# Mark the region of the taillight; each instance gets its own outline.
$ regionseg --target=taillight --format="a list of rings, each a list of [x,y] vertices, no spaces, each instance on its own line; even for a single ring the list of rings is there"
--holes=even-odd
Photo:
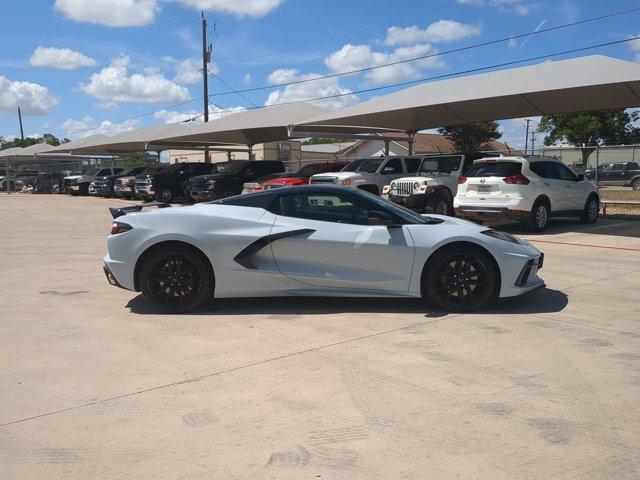
[[[459,176],[458,179],[458,184],[463,184],[467,181],[467,177],[465,176]]]
[[[528,178],[521,174],[518,174],[516,175],[509,176],[504,178],[503,181],[508,184],[527,185],[531,182]]]
[[[111,228],[110,235],[114,235],[124,233],[132,229],[133,227],[127,224],[120,222],[113,222]]]

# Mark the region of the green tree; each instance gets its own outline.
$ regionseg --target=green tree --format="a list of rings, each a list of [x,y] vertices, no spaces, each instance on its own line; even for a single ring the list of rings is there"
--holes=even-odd
[[[596,111],[566,114],[548,115],[543,116],[537,130],[546,134],[544,144],[548,146],[560,141],[566,141],[577,147],[585,147],[581,149],[583,165],[586,165],[589,157],[598,146],[605,145],[618,145],[630,142],[635,142],[640,131],[634,124],[638,117],[638,112],[629,112],[623,109]]]
[[[481,146],[485,143],[492,140],[496,140],[502,137],[502,133],[498,130],[500,125],[495,121],[487,121],[478,123],[458,125],[440,128],[439,133],[451,140],[454,144],[457,151],[462,153],[478,151]]]
[[[341,143],[345,143],[350,141],[343,138],[329,138],[331,137],[321,138],[313,137],[302,142],[302,145],[317,145],[324,144]]]

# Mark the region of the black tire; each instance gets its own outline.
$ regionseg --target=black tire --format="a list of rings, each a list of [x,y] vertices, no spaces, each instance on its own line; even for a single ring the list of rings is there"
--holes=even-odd
[[[139,269],[138,284],[145,299],[154,307],[164,312],[171,313],[183,313],[196,309],[212,299],[213,295],[214,281],[208,265],[208,261],[204,256],[190,247],[179,245],[172,245],[155,249],[145,255]]]
[[[633,180],[631,184],[632,189],[636,191],[640,190],[640,178]]]
[[[219,192],[216,196],[217,199],[220,199],[232,197],[236,195],[231,189],[223,189],[223,190]]]
[[[443,249],[436,253],[428,262],[423,273],[423,293],[433,304],[447,311],[464,313],[480,309],[496,298],[498,289],[498,280],[499,276],[494,262],[489,255],[482,250],[473,246],[461,245]]]
[[[430,209],[432,213],[440,215],[450,216],[454,216],[453,202],[442,194],[438,194],[431,196],[427,199],[426,206],[428,210]]]
[[[596,222],[598,218],[599,214],[600,206],[598,197],[595,195],[591,195],[587,200],[585,205],[584,210],[580,217],[581,221],[586,224],[592,224]]]
[[[87,183],[82,183],[84,184],[80,184],[78,194],[81,196],[88,196],[89,194],[89,184]]]
[[[527,225],[528,229],[534,232],[543,232],[547,227],[549,218],[550,210],[548,202],[542,199],[535,201],[533,206],[529,220],[527,221]]]
[[[155,195],[155,199],[159,202],[170,203],[173,198],[173,192],[168,189],[164,188],[158,190]]]

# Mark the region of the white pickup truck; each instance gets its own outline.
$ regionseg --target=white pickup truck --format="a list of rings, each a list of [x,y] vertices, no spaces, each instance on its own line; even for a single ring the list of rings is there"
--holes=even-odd
[[[420,157],[392,157],[380,157],[356,159],[339,172],[325,173],[314,175],[310,178],[310,184],[331,184],[357,188],[367,191],[376,195],[380,195],[384,187],[394,180],[417,172],[421,161]]]
[[[430,212],[443,215],[453,215],[453,200],[457,192],[459,176],[463,175],[475,160],[494,155],[481,153],[474,153],[466,155],[457,154],[447,155],[438,154],[423,157],[422,161],[415,175],[395,179],[383,188],[382,196],[395,203],[420,212]]]

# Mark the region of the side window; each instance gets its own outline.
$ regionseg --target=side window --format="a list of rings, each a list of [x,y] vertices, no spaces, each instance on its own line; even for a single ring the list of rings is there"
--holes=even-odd
[[[399,174],[403,173],[401,160],[398,158],[394,158],[396,159],[391,159],[386,163],[381,172],[382,175]]]
[[[560,179],[566,181],[577,181],[577,177],[568,167],[563,164],[557,163],[554,164],[559,173]]]
[[[559,170],[556,168],[557,164],[552,162],[536,162],[529,165],[529,168],[537,175],[543,178],[548,179],[561,179]]]
[[[285,196],[280,198],[280,214],[284,216],[318,221],[362,225],[368,225],[369,219],[369,209],[356,203],[348,199],[339,195],[333,194],[302,194]]]
[[[415,173],[417,172],[421,162],[421,160],[417,158],[406,158],[405,161],[408,173]]]
[[[97,176],[103,176],[110,175],[112,174],[111,169],[105,168],[100,170],[99,170],[96,175]]]
[[[639,163],[631,162],[627,164],[627,170],[637,170],[640,168],[638,164]]]

